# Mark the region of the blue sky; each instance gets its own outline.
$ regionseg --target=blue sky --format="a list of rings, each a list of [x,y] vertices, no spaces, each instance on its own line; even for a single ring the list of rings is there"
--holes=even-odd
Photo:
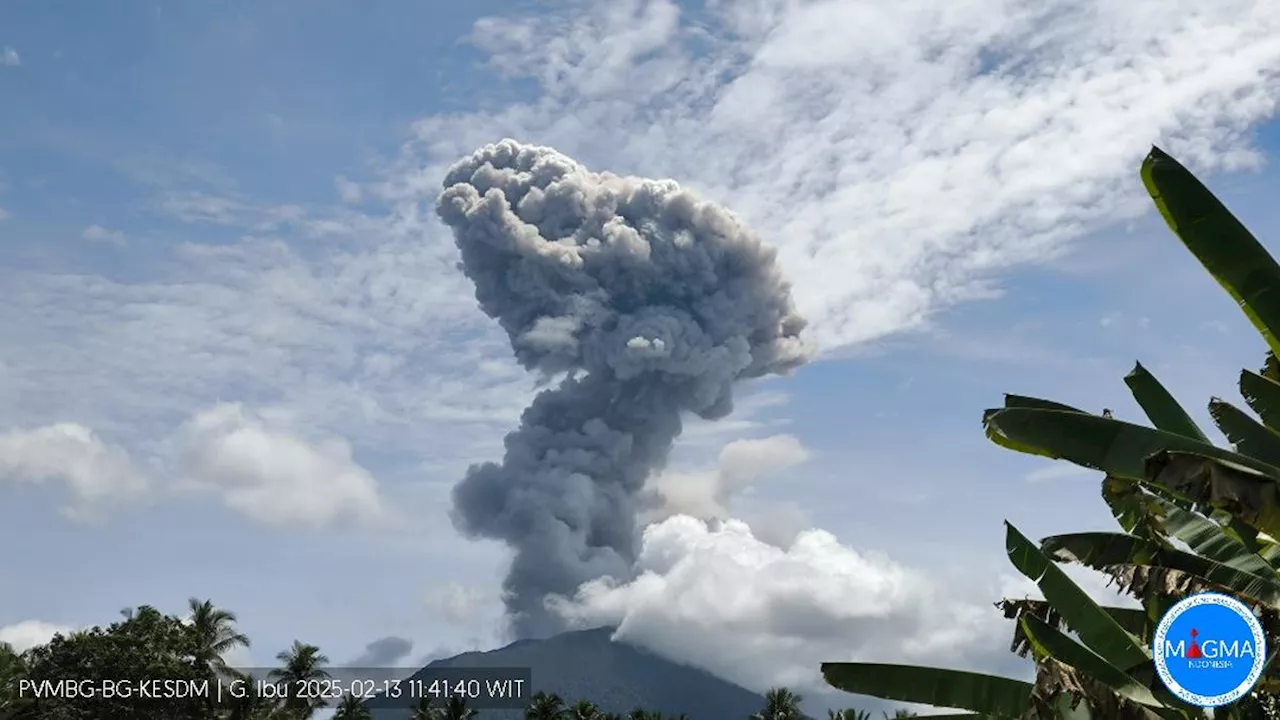
[[[0,15],[0,487],[0,538],[9,546],[0,601],[0,639],[31,643],[58,629],[112,621],[120,608],[147,602],[175,612],[194,594],[236,611],[255,644],[248,661],[266,662],[297,637],[320,644],[336,662],[357,658],[374,639],[396,635],[414,644],[397,662],[496,644],[504,549],[460,538],[448,522],[448,490],[470,463],[494,458],[534,388],[494,325],[477,310],[432,206],[447,164],[503,136],[556,147],[595,170],[675,178],[741,214],[779,253],[821,355],[791,376],[744,386],[731,419],[691,425],[654,492],[666,502],[650,542],[681,557],[674,567],[640,564],[646,583],[584,589],[572,607],[582,622],[621,622],[627,637],[753,686],[812,683],[817,661],[851,657],[1007,668],[1005,628],[986,603],[1016,585],[1003,558],[1000,521],[1007,517],[1033,536],[1108,525],[1094,477],[1000,451],[982,438],[979,417],[1011,391],[1139,417],[1120,379],[1139,358],[1191,406],[1234,396],[1234,373],[1260,363],[1263,346],[1237,311],[1152,214],[1135,171],[1153,142],[1200,171],[1265,243],[1276,226],[1280,9],[1264,0],[1201,3],[973,0],[939,9],[924,0],[674,4],[669,2],[325,2],[3,3]],[[815,600],[801,611],[840,629],[821,638],[788,636],[769,615],[797,585]],[[754,602],[717,611],[710,565],[732,574]],[[721,527],[666,518],[681,513],[743,520]]]

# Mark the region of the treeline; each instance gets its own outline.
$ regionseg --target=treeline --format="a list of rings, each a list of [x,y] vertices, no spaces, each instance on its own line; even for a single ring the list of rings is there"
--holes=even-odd
[[[0,642],[0,720],[310,720],[329,703],[291,695],[288,689],[327,678],[329,661],[318,646],[298,641],[275,656],[280,664],[263,678],[251,678],[228,665],[225,658],[236,649],[250,647],[250,639],[237,629],[235,614],[193,597],[187,618],[165,614],[149,606],[126,610],[118,622],[54,637],[50,642],[19,652]],[[626,715],[606,713],[587,699],[572,704],[556,695],[539,692],[533,695],[523,714],[528,720],[663,720],[665,716],[639,707]],[[188,697],[174,697],[171,688],[157,688],[159,696],[100,692],[105,686],[138,688],[162,678],[186,687],[229,685],[240,679],[244,693],[196,693]],[[803,720],[799,696],[783,687],[767,692],[764,706],[750,720]],[[410,710],[409,720],[468,720],[480,713],[458,697],[440,704],[424,700]],[[347,695],[334,706],[334,720],[372,720],[373,714],[361,699]],[[854,709],[829,712],[829,720],[870,720],[870,713]],[[60,681],[73,681],[80,687],[99,690],[74,697],[68,691],[47,692]],[[914,717],[901,710],[893,718]],[[38,696],[34,689],[43,685],[46,691]],[[678,720],[685,716],[667,716],[665,720]]]

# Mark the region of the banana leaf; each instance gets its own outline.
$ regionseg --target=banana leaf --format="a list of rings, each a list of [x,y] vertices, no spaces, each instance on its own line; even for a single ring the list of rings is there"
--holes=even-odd
[[[1209,508],[1226,512],[1272,538],[1280,535],[1280,489],[1275,480],[1275,470],[1261,471],[1238,462],[1242,458],[1259,465],[1256,460],[1240,455],[1225,459],[1194,452],[1161,451],[1148,457],[1146,475],[1151,484],[1165,488],[1193,502],[1204,511]]]
[[[1265,425],[1273,429],[1280,428],[1280,383],[1265,376],[1242,369],[1239,381],[1240,392],[1246,403],[1258,416]]]
[[[1061,616],[1067,627],[1075,633],[1086,646],[1112,664],[1124,670],[1151,662],[1151,657],[1143,643],[1127,631],[1083,590],[1079,587],[1038,547],[1023,535],[1011,524],[1006,522],[1006,549],[1012,564],[1039,587],[1045,598]]]
[[[1045,538],[1040,545],[1043,551],[1058,562],[1074,562],[1100,571],[1127,566],[1160,568],[1185,573],[1222,588],[1231,594],[1249,599],[1280,611],[1280,580],[1272,573],[1270,577],[1256,575],[1192,553],[1160,546],[1148,540],[1120,533],[1089,532],[1058,535]]]
[[[1163,527],[1168,534],[1185,543],[1197,554],[1236,569],[1262,577],[1276,576],[1276,569],[1237,538],[1227,533],[1225,528],[1212,520],[1196,513],[1185,510],[1156,496],[1148,496],[1143,500],[1161,515]]]
[[[1273,466],[1280,467],[1280,436],[1238,408],[1218,398],[1212,398],[1209,404],[1210,415],[1224,435],[1235,447],[1236,452],[1261,461]]]
[[[1169,226],[1191,252],[1237,303],[1262,336],[1273,353],[1280,353],[1280,266],[1257,240],[1221,202],[1185,166],[1154,146],[1142,164],[1141,176],[1149,194]]]
[[[1280,476],[1280,469],[1236,453],[1172,433],[1104,417],[1066,411],[1031,408],[1008,408],[990,411],[986,418],[987,434],[1003,445],[1030,448],[1033,454],[1069,461],[1081,466],[1104,471],[1111,475],[1138,480],[1147,480],[1147,458],[1162,451],[1181,451],[1229,461],[1275,477]]]
[[[1073,407],[1054,401],[1038,398],[1013,394],[1004,394],[1004,408],[984,410],[983,421],[987,436],[994,443],[1013,451],[1028,454],[1053,457],[1047,453],[992,432],[988,423],[989,417],[1003,409],[1021,408],[1028,409],[1056,410],[1064,412],[1079,413],[1084,412]]]
[[[874,663],[822,663],[821,670],[824,678],[831,686],[852,693],[905,702],[967,710],[985,715],[1006,718],[1019,718],[1027,710],[1032,690],[1030,683],[1008,678],[949,669]]]
[[[1139,363],[1135,363],[1135,367],[1124,379],[1135,399],[1156,428],[1207,444],[1211,443],[1187,412],[1157,379]]]
[[[1107,662],[1104,658],[1032,615],[1024,615],[1020,620],[1023,631],[1036,649],[1037,658],[1050,657],[1063,663],[1107,686],[1118,695],[1138,704],[1160,709],[1165,705],[1153,695],[1150,689],[1139,684],[1123,671]]]

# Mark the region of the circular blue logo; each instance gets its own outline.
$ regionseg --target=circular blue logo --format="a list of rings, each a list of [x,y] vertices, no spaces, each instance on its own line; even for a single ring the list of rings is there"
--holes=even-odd
[[[1261,624],[1250,608],[1241,602],[1224,594],[1207,592],[1190,596],[1175,604],[1163,617],[1157,627],[1153,643],[1153,655],[1156,669],[1163,683],[1178,698],[1189,704],[1205,708],[1217,707],[1237,701],[1248,693],[1259,681],[1266,661],[1266,644]]]

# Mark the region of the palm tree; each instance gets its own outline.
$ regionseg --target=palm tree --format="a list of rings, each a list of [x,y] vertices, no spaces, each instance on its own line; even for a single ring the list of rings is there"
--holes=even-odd
[[[242,674],[234,671],[235,675],[230,682],[238,683],[235,687],[240,688],[243,692],[239,698],[229,693],[223,695],[223,706],[226,711],[226,720],[269,720],[279,709],[275,700],[258,694],[256,679],[247,674]]]
[[[318,647],[295,640],[290,649],[277,654],[277,659],[283,663],[283,667],[271,670],[267,676],[278,684],[283,684],[286,688],[285,709],[305,720],[311,717],[317,709],[324,706],[324,700],[295,697],[291,689],[302,683],[330,678],[330,674],[322,668],[330,661]]]
[[[561,720],[564,716],[566,709],[564,700],[556,694],[537,691],[532,697],[524,712],[525,720]]]
[[[434,706],[432,697],[421,697],[412,707],[412,711],[408,720],[440,720],[441,709]]]
[[[1139,364],[1124,380],[1153,427],[1123,422],[1107,411],[1098,416],[1057,402],[1015,395],[1006,396],[1004,407],[983,413],[987,437],[1007,449],[1063,460],[1104,473],[1102,495],[1123,532],[1062,534],[1035,544],[1006,522],[1006,552],[1017,569],[1037,584],[1045,601],[1007,599],[997,604],[1015,624],[1014,649],[1035,659],[1037,672],[1033,683],[963,671],[862,663],[825,663],[821,669],[828,683],[850,692],[1001,717],[1206,718],[1206,713],[1175,699],[1156,677],[1149,648],[1158,620],[1175,600],[1206,589],[1226,592],[1254,607],[1271,648],[1280,640],[1280,398],[1280,267],[1261,245],[1188,170],[1156,147],[1143,162],[1141,177],[1158,208],[1177,236],[1242,308],[1270,348],[1261,372],[1243,371],[1238,379],[1242,397],[1257,418],[1218,398],[1209,402],[1210,417],[1234,447],[1217,448],[1158,380]],[[1141,609],[1097,606],[1057,565],[1074,562],[1106,573],[1117,587],[1143,604]],[[1274,701],[1280,686],[1280,669],[1272,662],[1251,697],[1213,713],[1216,719],[1279,718]]]
[[[362,700],[351,694],[346,694],[337,706],[336,710],[331,720],[372,720],[372,713]]]
[[[440,720],[470,720],[478,714],[478,710],[468,708],[466,699],[459,696],[452,696],[446,703],[440,714]]]
[[[26,662],[22,654],[17,652],[9,643],[0,642],[0,718],[5,718],[17,715],[18,707],[22,700],[16,690],[17,681],[25,672]]]
[[[803,720],[804,716],[799,707],[803,698],[786,688],[774,688],[765,693],[765,708],[759,713],[753,715],[751,720]]]
[[[226,677],[228,670],[225,659],[226,654],[239,647],[249,648],[251,639],[234,629],[237,618],[234,613],[215,607],[210,600],[201,601],[194,597],[189,599],[190,619],[191,627],[198,641],[197,662],[208,667],[219,677]]]

